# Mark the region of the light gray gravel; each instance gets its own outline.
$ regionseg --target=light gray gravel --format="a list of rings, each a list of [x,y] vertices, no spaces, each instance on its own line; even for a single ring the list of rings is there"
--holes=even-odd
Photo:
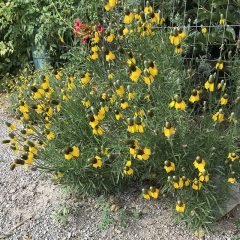
[[[10,151],[7,145],[0,144],[0,236],[8,233],[10,229],[14,228],[6,239],[19,240],[25,239],[44,240],[70,239],[77,240],[98,240],[105,239],[146,240],[150,239],[189,240],[196,239],[193,234],[187,229],[186,224],[176,224],[171,217],[171,205],[168,199],[161,199],[156,202],[145,202],[140,198],[138,193],[115,195],[121,206],[127,206],[128,211],[142,211],[142,215],[139,219],[130,218],[129,223],[127,228],[120,227],[120,224],[112,224],[105,230],[100,230],[99,225],[101,218],[102,211],[96,199],[91,198],[79,199],[63,190],[49,179],[40,174],[38,171],[27,171],[23,168],[18,168],[14,171],[10,171],[9,167],[10,163],[14,158],[14,154]],[[215,229],[215,234],[208,235],[205,239],[219,240],[233,239],[237,234],[233,220],[230,219],[220,220]],[[4,121],[13,121],[13,119],[7,112],[6,102],[3,102],[0,113],[0,138],[3,139],[7,137],[7,132]],[[52,214],[61,208],[61,206],[67,206],[70,210],[67,224],[62,224],[53,219]],[[115,212],[113,216],[116,222],[119,222],[119,215]]]

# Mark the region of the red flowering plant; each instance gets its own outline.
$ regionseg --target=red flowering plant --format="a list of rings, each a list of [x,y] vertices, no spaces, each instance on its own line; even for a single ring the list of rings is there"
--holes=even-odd
[[[80,19],[78,17],[75,21],[74,26],[74,34],[75,38],[79,37],[80,35],[82,43],[87,43],[91,38],[91,36],[94,31],[94,29],[98,29],[96,30],[101,33],[103,31],[103,27],[101,23],[100,23],[96,26],[92,26],[88,24],[82,23]]]

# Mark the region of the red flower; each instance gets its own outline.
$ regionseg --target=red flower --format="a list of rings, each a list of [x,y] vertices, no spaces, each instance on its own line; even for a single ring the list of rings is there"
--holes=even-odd
[[[97,30],[100,32],[103,32],[103,26],[100,22],[97,26]]]
[[[80,32],[80,30],[82,34],[85,34],[86,30],[90,27],[86,24],[81,23],[81,21],[78,17],[75,21],[74,26],[74,34],[76,38],[77,36]]]
[[[90,35],[87,35],[85,36],[81,39],[82,43],[85,43],[83,44],[87,43],[88,39],[89,41]]]

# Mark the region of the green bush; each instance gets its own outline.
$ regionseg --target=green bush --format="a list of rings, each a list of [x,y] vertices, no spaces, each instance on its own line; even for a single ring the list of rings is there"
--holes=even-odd
[[[32,46],[35,45],[39,51],[46,50],[46,57],[48,62],[56,66],[57,62],[64,63],[66,59],[61,59],[60,57],[65,55],[68,49],[62,46],[67,45],[71,46],[74,44],[73,31],[73,25],[76,18],[80,16],[83,21],[88,21],[97,22],[98,18],[96,10],[99,4],[98,1],[91,1],[91,2],[83,0],[79,1],[72,0],[68,1],[36,0],[15,0],[13,1],[5,0],[0,2],[0,29],[1,33],[0,38],[0,80],[7,74],[16,74],[20,68],[28,67],[32,65]]]
[[[146,14],[140,14],[125,10],[125,16],[119,16],[119,12],[115,10],[114,1],[109,0],[103,22],[112,22],[104,32],[92,31],[89,43],[82,46],[78,61],[73,61],[65,68],[54,70],[50,68],[42,70],[30,76],[25,71],[16,84],[16,92],[13,96],[19,121],[23,122],[24,128],[16,130],[14,124],[7,123],[10,132],[9,139],[3,142],[10,143],[11,148],[18,152],[19,156],[11,165],[12,169],[20,165],[26,166],[33,164],[43,170],[51,173],[64,184],[77,187],[81,193],[93,194],[114,192],[127,189],[129,185],[143,185],[142,197],[147,200],[158,198],[164,193],[174,194],[176,198],[176,211],[195,228],[199,229],[214,221],[217,213],[226,199],[229,185],[239,180],[239,118],[240,114],[239,81],[239,61],[231,61],[227,67],[231,72],[231,76],[222,80],[219,76],[226,71],[226,62],[222,59],[209,66],[210,70],[207,76],[203,74],[197,83],[195,76],[198,69],[189,69],[179,50],[179,44],[186,42],[192,30],[185,32],[179,28],[174,32],[155,29],[163,23],[162,16],[158,13],[152,14],[151,5],[146,6],[144,10]]]

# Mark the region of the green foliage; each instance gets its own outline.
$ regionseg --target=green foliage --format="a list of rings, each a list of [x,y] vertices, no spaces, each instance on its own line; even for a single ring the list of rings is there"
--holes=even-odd
[[[0,2],[0,29],[1,33],[0,38],[0,64],[0,79],[3,78],[6,73],[16,73],[18,69],[31,65],[32,61],[32,46],[34,43],[41,52],[43,48],[47,50],[47,59],[51,58],[50,62],[60,61],[60,56],[65,53],[67,49],[61,47],[64,45],[73,45],[73,27],[74,21],[78,16],[84,21],[90,21],[97,22],[98,20],[97,11],[98,1],[93,1],[89,2],[84,0],[78,1],[73,0],[69,1],[37,0],[15,0],[13,1],[5,0]]]
[[[141,217],[141,212],[137,210],[128,210],[127,207],[121,208],[117,205],[115,204],[111,205],[109,199],[108,201],[105,197],[101,196],[98,200],[98,203],[100,207],[101,215],[98,227],[102,230],[104,230],[110,227],[110,225],[114,224],[122,228],[125,228],[129,226],[129,222],[131,218],[137,219]]]
[[[65,224],[67,224],[70,212],[70,211],[69,207],[68,207],[64,205],[60,206],[62,207],[58,207],[60,208],[52,213],[52,218],[60,223]]]
[[[100,205],[101,213],[101,218],[99,222],[98,227],[102,230],[104,230],[108,228],[113,222],[112,215],[111,217],[110,205],[108,201],[103,197],[100,197],[98,200],[98,204]]]
[[[115,12],[114,6],[103,14],[104,22],[109,27],[102,33],[92,28],[89,43],[85,45],[75,41],[76,50],[72,50],[69,54],[72,58],[66,67],[55,70],[49,66],[31,75],[24,72],[14,84],[17,93],[13,95],[17,116],[24,125],[24,131],[15,131],[14,127],[8,126],[14,135],[10,134],[10,147],[20,152],[19,156],[12,164],[12,169],[20,165],[35,164],[38,168],[50,172],[63,184],[77,187],[80,193],[95,194],[104,194],[125,189],[136,183],[141,186],[149,186],[143,192],[143,199],[158,198],[158,193],[173,193],[177,200],[176,209],[180,217],[186,220],[196,229],[202,228],[214,221],[226,198],[229,184],[240,179],[239,170],[239,125],[240,109],[239,86],[240,62],[236,60],[239,53],[237,48],[231,58],[225,58],[223,47],[217,52],[222,58],[218,61],[211,63],[203,59],[194,69],[192,61],[188,62],[178,53],[180,46],[189,46],[193,36],[203,34],[191,28],[177,28],[173,31],[155,28],[162,26],[164,19],[157,13],[153,15],[142,15],[136,14],[129,25],[128,15],[122,16],[122,6],[118,5]],[[102,202],[102,229],[113,222],[108,203]],[[222,38],[222,26],[218,23],[216,35],[220,42]],[[125,211],[119,211],[119,216],[125,226]],[[112,42],[108,40],[109,34],[114,34]],[[210,90],[209,84],[215,89]],[[235,159],[230,155],[235,153]]]

